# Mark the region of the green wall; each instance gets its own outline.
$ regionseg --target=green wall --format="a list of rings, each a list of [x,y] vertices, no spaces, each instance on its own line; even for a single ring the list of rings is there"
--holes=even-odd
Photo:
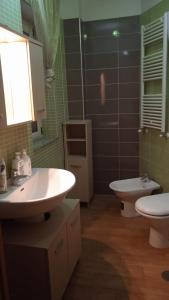
[[[81,18],[85,21],[96,20],[100,20],[112,18],[123,17],[127,16],[140,15],[141,13],[141,4],[142,0],[126,0],[128,1],[120,0],[106,0],[102,1],[94,0],[62,0],[61,3],[61,14],[63,19],[77,18]]]
[[[56,63],[56,79],[52,86],[51,90],[46,92],[47,112],[48,117],[44,124],[44,130],[48,139],[44,140],[50,142],[35,150],[32,142],[31,127],[30,123],[9,127],[4,129],[0,129],[0,157],[4,157],[8,168],[8,176],[10,175],[11,161],[15,151],[19,151],[23,148],[27,149],[31,157],[33,167],[56,167],[63,168],[64,164],[63,139],[62,130],[62,124],[67,117],[67,102],[65,72],[64,50],[63,33],[61,29],[61,34],[57,56]],[[21,33],[22,31],[22,24],[21,15],[20,0],[10,0],[6,1],[0,0],[0,23],[7,25],[11,28]]]
[[[163,0],[141,0],[142,12],[143,13],[152,7],[156,5]]]
[[[152,7],[162,0],[125,0],[127,1],[121,0],[106,0],[102,1],[94,0],[61,0],[61,15],[63,19],[77,18],[81,18],[86,21],[89,20],[97,20],[113,18],[129,16],[135,15],[139,15],[148,9]]]
[[[169,139],[164,138],[159,136],[160,132],[157,130],[153,130],[149,129],[147,133],[140,135],[140,174],[147,173],[151,177],[158,181],[161,185],[164,191],[169,192]],[[142,15],[141,20],[142,24],[148,23],[163,15],[167,11],[169,11],[169,0],[164,0],[146,12]],[[167,118],[169,119],[169,114],[167,114]],[[167,104],[169,99],[167,98]],[[169,83],[169,77],[168,80]]]
[[[61,0],[61,15],[63,19],[79,18],[79,6],[80,0]]]
[[[81,10],[80,14],[81,18],[85,21],[98,20],[100,20],[123,17],[127,16],[140,15],[141,13],[141,0],[125,0],[127,1],[121,0],[106,0],[102,1],[94,0],[80,0],[80,10]]]
[[[167,0],[163,0],[152,8],[148,10],[143,14],[142,13],[141,20],[142,24],[145,24],[150,22],[158,18],[164,14],[165,12],[169,11],[169,1]]]

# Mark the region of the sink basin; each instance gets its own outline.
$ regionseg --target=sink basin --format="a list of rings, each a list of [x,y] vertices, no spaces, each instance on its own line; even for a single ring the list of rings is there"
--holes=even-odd
[[[0,219],[9,219],[24,218],[33,217],[44,213],[49,212],[55,208],[58,204],[62,202],[69,190],[74,186],[75,182],[75,176],[70,172],[62,169],[46,168],[34,168],[32,171],[32,176],[25,179],[23,183],[19,187],[9,186],[8,188],[8,192],[0,195]]]

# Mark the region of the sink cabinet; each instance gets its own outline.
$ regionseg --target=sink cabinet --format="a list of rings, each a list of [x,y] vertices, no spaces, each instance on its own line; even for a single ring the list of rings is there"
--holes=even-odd
[[[51,217],[47,220],[39,223],[17,223],[11,222],[4,225],[6,251],[10,298],[12,300],[35,300],[39,299],[44,300],[60,300],[63,294],[76,264],[80,257],[81,244],[80,235],[80,217],[79,200],[75,199],[66,199],[51,213]]]

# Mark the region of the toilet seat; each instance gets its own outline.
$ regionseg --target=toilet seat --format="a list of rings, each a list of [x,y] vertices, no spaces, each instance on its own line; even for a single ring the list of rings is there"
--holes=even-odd
[[[151,217],[160,218],[169,217],[169,193],[165,193],[163,194],[158,195],[153,195],[139,198],[136,202],[135,207],[138,212],[144,216],[144,215],[148,217],[148,216]]]

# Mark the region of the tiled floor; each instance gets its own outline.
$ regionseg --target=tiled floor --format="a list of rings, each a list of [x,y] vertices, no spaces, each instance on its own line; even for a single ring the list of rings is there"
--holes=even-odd
[[[73,274],[72,278],[63,298],[65,300],[169,300],[169,281],[163,280],[161,276],[162,272],[169,269],[169,249],[155,249],[148,244],[149,227],[147,221],[141,217],[129,219],[120,216],[120,212],[119,201],[112,196],[104,195],[97,195],[93,200],[88,208],[82,207],[81,212],[82,236],[82,253],[81,258]]]

